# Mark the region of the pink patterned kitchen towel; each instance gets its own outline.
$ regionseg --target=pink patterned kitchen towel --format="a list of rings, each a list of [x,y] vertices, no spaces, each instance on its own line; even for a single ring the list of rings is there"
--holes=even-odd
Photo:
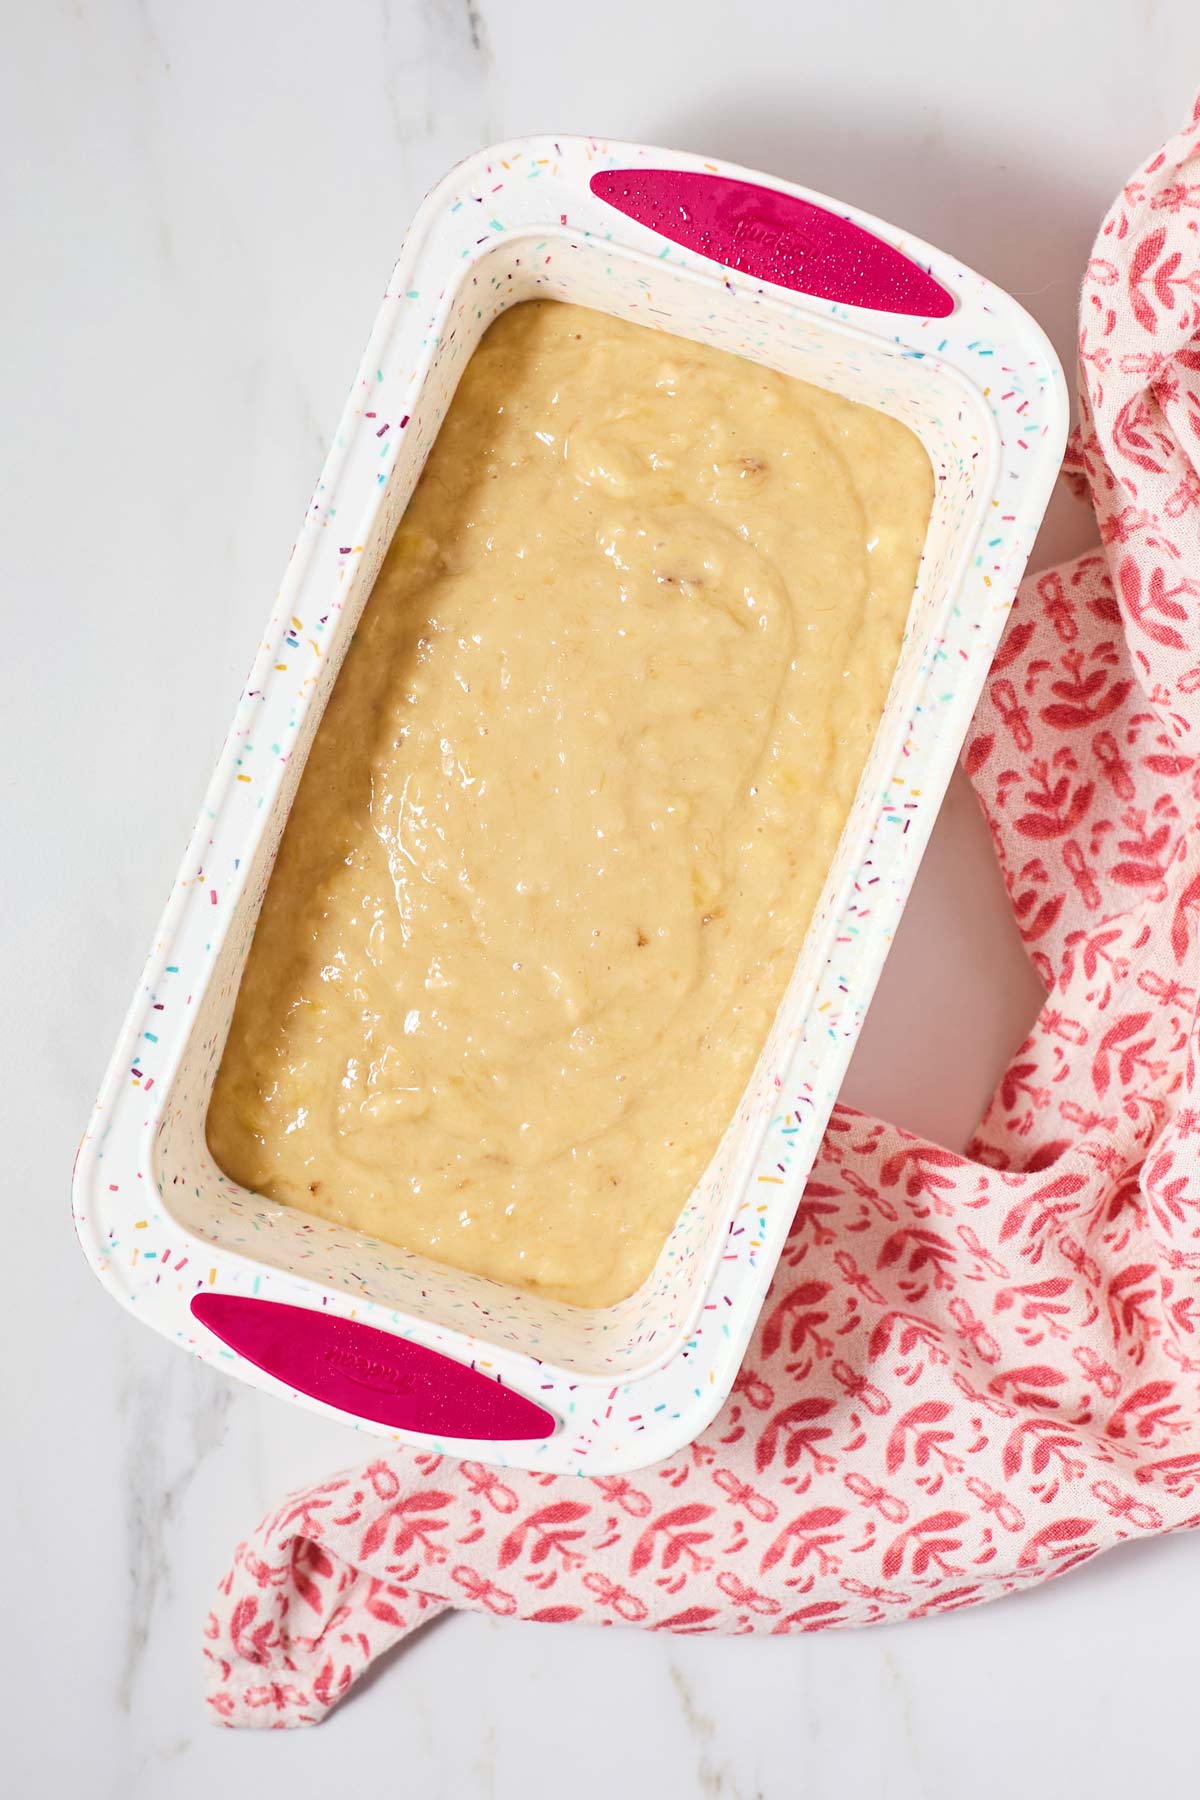
[[[420,1454],[391,1454],[290,1497],[239,1548],[205,1629],[210,1707],[228,1725],[286,1726],[318,1721],[381,1651],[447,1606],[553,1623],[580,1620],[681,1632],[784,1633],[913,1617],[977,1603],[1062,1573],[1121,1540],[1200,1524],[1200,646],[1200,103],[1189,125],[1125,187],[1103,226],[1084,280],[1079,347],[1082,423],[1068,454],[1067,477],[1095,506],[1102,548],[1023,586],[965,750],[1021,931],[1048,995],[965,1156],[838,1107],[743,1367],[723,1413],[689,1450],[632,1478],[541,1477]]]

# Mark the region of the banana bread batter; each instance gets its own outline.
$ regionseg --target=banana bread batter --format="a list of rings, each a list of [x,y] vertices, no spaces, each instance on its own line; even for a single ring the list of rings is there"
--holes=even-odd
[[[916,436],[888,417],[727,354],[579,307],[544,300],[513,307],[491,327],[469,365],[359,625],[309,758],[264,903],[207,1121],[217,1163],[245,1187],[460,1268],[586,1306],[611,1305],[641,1285],[735,1110],[788,979],[849,809],[894,670],[932,500],[932,469]]]

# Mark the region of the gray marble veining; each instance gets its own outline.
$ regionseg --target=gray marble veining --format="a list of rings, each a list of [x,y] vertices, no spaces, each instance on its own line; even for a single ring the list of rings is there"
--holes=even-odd
[[[184,1500],[202,1462],[223,1443],[230,1409],[239,1397],[237,1388],[209,1367],[177,1356],[146,1358],[128,1355],[117,1388],[117,1414],[126,1437],[119,1479],[125,1507],[125,1535],[129,1603],[124,1645],[116,1686],[116,1703],[128,1713],[159,1606],[172,1598],[172,1538]],[[171,1429],[175,1420],[181,1421],[183,1430]]]
[[[1032,300],[1069,362],[1077,279],[1098,216],[1133,164],[1185,115],[1198,65],[1194,0],[1157,0],[1151,22],[1119,0],[1015,0],[990,38],[950,26],[941,0],[817,7],[765,0],[748,13],[719,0],[620,0],[573,8],[525,0],[344,0],[335,7],[257,0],[54,0],[9,10],[0,69],[0,159],[8,280],[0,286],[6,451],[0,510],[6,878],[0,884],[5,1150],[5,1467],[0,1489],[6,1631],[0,1638],[7,1787],[42,1800],[210,1800],[214,1791],[402,1793],[502,1800],[885,1796],[887,1800],[1005,1800],[1025,1788],[1102,1797],[1128,1785],[1181,1793],[1193,1771],[1195,1541],[1153,1543],[1002,1606],[876,1633],[733,1641],[451,1618],[423,1635],[316,1734],[242,1736],[210,1730],[200,1701],[201,1628],[211,1594],[238,1540],[284,1491],[365,1455],[365,1440],[206,1371],[114,1307],[87,1272],[70,1233],[64,1194],[71,1155],[403,232],[421,196],[457,157],[489,140],[548,127],[686,142],[806,178],[935,235]],[[962,1128],[1020,1021],[1009,997],[1025,965],[996,908],[985,833],[955,804],[947,810],[852,1074],[854,1098],[941,1137]],[[980,1040],[972,1062],[913,1030],[923,969],[965,907],[980,928],[959,984]],[[1046,553],[1078,544],[1078,514],[1054,513]]]

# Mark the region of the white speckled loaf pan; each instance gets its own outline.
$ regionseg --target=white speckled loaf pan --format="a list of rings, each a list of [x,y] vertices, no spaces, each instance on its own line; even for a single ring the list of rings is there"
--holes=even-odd
[[[965,733],[1059,465],[1068,419],[1063,375],[1042,332],[1013,300],[948,256],[838,203],[739,169],[649,147],[535,137],[483,152],[455,168],[424,202],[406,240],[76,1162],[73,1209],[82,1246],[109,1291],[167,1336],[237,1377],[395,1439],[511,1465],[598,1474],[642,1467],[693,1439],[720,1406],[738,1369]],[[462,1274],[241,1190],[214,1166],[203,1124],[259,906],[306,755],[357,619],[467,360],[487,325],[508,305],[534,296],[577,302],[739,354],[897,416],[922,438],[935,470],[935,502],[898,669],[856,800],[773,1029],[735,1117],[642,1289],[611,1309],[581,1311]]]

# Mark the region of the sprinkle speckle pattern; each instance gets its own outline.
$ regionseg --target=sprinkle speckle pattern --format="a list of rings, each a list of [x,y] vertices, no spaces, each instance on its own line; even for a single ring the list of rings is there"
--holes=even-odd
[[[468,159],[427,199],[397,266],[156,941],[77,1161],[74,1218],[86,1253],[111,1291],[172,1339],[268,1390],[291,1392],[229,1351],[191,1319],[189,1299],[201,1286],[322,1308],[407,1335],[540,1398],[563,1422],[553,1438],[525,1445],[456,1442],[457,1453],[541,1469],[595,1474],[643,1466],[693,1438],[719,1409],[743,1354],[1013,596],[1058,465],[1067,418],[1061,372],[1042,335],[1016,304],[949,259],[860,218],[928,267],[957,300],[950,319],[906,321],[784,293],[688,253],[608,209],[587,188],[596,169],[663,165],[722,172],[697,158],[582,139],[533,140]],[[465,362],[491,319],[516,300],[541,296],[579,301],[747,356],[893,413],[921,435],[935,468],[935,510],[890,702],[833,868],[751,1088],[645,1288],[616,1308],[587,1314],[431,1266],[337,1226],[268,1204],[220,1176],[206,1150],[203,1121],[242,965],[285,815],[345,648]]]

